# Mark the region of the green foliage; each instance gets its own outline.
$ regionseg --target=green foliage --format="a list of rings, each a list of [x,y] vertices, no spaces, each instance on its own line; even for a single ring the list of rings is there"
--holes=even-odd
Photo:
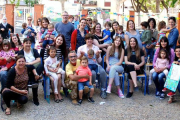
[[[34,7],[34,4],[38,4],[38,0],[24,0],[25,4],[28,6]]]
[[[11,4],[15,4],[16,1],[16,6],[17,8],[20,4],[20,0],[10,0],[10,1]]]

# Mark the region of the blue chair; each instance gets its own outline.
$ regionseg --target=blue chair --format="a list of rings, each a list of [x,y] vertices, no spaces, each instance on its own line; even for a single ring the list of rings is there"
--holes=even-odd
[[[47,102],[50,103],[50,78],[47,76],[43,74],[43,86],[44,96],[44,100],[45,98]],[[63,88],[64,93],[67,98],[68,92],[69,91],[65,88]],[[64,70],[65,66],[64,61],[62,57],[62,67]],[[43,65],[43,60],[41,57],[41,62]]]
[[[124,94],[124,84],[125,76],[124,72],[121,74],[119,74],[121,86],[123,94]],[[102,65],[105,70],[106,70],[105,65],[104,66],[106,59],[106,55],[104,55],[102,61]],[[109,74],[107,74],[106,82],[106,86],[107,86],[107,82],[109,77]]]
[[[142,78],[142,88],[143,86],[143,78],[145,80],[144,91],[144,97],[146,95],[146,91],[147,91],[149,95],[148,82],[147,76],[145,71],[144,70],[144,74],[137,75],[137,79]],[[128,80],[128,88],[127,92],[129,92],[129,86],[130,88],[129,82],[129,78]],[[129,73],[128,72],[128,74],[129,74]]]

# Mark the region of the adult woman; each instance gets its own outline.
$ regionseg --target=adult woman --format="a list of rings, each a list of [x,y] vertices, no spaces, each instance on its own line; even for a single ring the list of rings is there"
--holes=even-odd
[[[171,31],[168,36],[169,44],[169,46],[175,50],[176,44],[177,44],[177,40],[179,35],[179,32],[177,28],[174,28],[176,25],[176,18],[174,17],[169,17],[168,22],[170,29],[173,28]]]
[[[19,51],[18,55],[24,55],[24,56],[26,59],[26,65],[33,65],[35,68],[38,74],[38,75],[42,75],[41,74],[43,70],[43,64],[42,66],[40,56],[36,49],[31,49],[31,39],[29,38],[25,38],[23,42],[23,49],[20,51]],[[33,94],[33,100],[35,105],[39,105],[39,102],[37,96],[38,96],[37,92],[38,94],[38,87],[36,88],[32,88]],[[31,81],[35,83],[38,81]]]
[[[166,37],[162,37],[160,41],[160,48],[157,48],[156,53],[155,51],[153,62],[153,66],[155,70],[155,71],[152,75],[152,77],[156,87],[156,96],[159,97],[159,95],[161,99],[164,99],[165,95],[163,91],[162,91],[164,87],[164,82],[163,78],[165,78],[165,74],[162,72],[166,69],[170,69],[171,65],[172,64],[175,57],[174,52],[175,51],[171,48],[170,48],[168,39]],[[167,51],[167,55],[169,55],[169,64],[168,68],[157,69],[155,65],[159,52],[161,49],[165,49]]]
[[[41,34],[45,34],[44,33],[48,28],[49,21],[48,18],[44,17],[43,16],[41,23],[41,29],[40,27],[39,37],[40,37],[43,35]],[[41,38],[39,42],[40,44],[42,47],[42,43],[44,39],[43,37],[42,40]]]
[[[9,28],[11,31],[11,33],[14,33],[14,27],[12,26],[8,23],[7,22],[7,18],[4,16],[3,15],[2,22],[0,25],[0,34],[2,35],[3,39],[8,39],[9,37]]]
[[[85,30],[86,23],[86,19],[84,18],[83,17],[80,21],[79,28],[73,31],[71,38],[71,48],[72,50],[76,50],[76,52],[78,48],[86,43],[84,39],[85,35],[89,32]]]
[[[57,59],[58,61],[62,59],[63,56],[64,59],[65,60],[67,56],[66,56],[65,52],[66,54],[66,46],[65,39],[64,35],[60,34],[56,37],[55,41],[55,45],[56,51],[57,55],[56,53]],[[41,49],[40,55],[43,59],[44,60],[49,56],[47,52],[47,49]]]
[[[136,40],[138,41],[139,48],[142,49],[142,43],[140,37],[139,31],[135,29],[135,25],[134,21],[130,20],[127,22],[127,27],[124,37],[127,45],[128,47],[129,39],[133,37],[137,39]]]
[[[119,23],[116,21],[115,20],[112,24],[112,27],[113,31],[111,33],[111,38],[113,41],[115,37],[119,35],[117,34],[120,34],[119,27]]]
[[[42,19],[40,18],[38,18],[37,23],[36,30],[37,36],[37,40],[40,41],[41,37],[40,36],[40,32]]]
[[[143,51],[139,48],[138,42],[136,38],[132,37],[129,41],[127,50],[125,50],[125,62],[127,69],[127,73],[130,73],[128,77],[130,80],[130,90],[126,97],[129,98],[133,95],[133,90],[135,86],[135,90],[138,90],[137,81],[137,75],[141,74],[143,73],[144,63],[145,65],[144,55]]]
[[[87,51],[90,49],[94,50],[94,53],[96,53],[96,58],[98,63],[99,63],[103,60],[102,59],[99,52],[99,48],[97,46],[93,45],[93,38],[94,38],[92,34],[88,34],[85,36],[86,44],[84,45],[79,47],[77,51],[78,51],[77,54],[77,55],[79,59],[83,57],[83,56],[85,52],[87,55]],[[100,79],[99,79],[101,83],[101,89],[102,87],[101,92],[101,96],[102,98],[106,98],[107,94],[106,96],[106,90],[105,92],[106,88],[106,73],[104,69],[100,66],[99,65]],[[95,78],[92,79],[95,80]]]
[[[22,48],[22,43],[21,42],[18,34],[13,34],[13,35],[10,40],[11,46],[12,48],[15,52],[17,55],[18,51],[20,51]]]
[[[151,49],[155,47],[156,46],[156,42],[158,38],[158,31],[156,29],[156,22],[154,18],[149,18],[148,21],[148,23],[150,27],[149,29],[151,30],[152,36],[152,42],[153,42],[150,46],[146,46],[147,49]]]
[[[103,32],[101,30],[101,25],[102,24],[98,23],[93,27],[94,35],[93,44],[98,47],[102,50],[102,48],[108,48],[106,47],[110,45],[107,44],[103,44],[103,41],[99,41],[99,39],[103,39]],[[105,54],[104,50],[101,55],[103,56]]]
[[[39,79],[39,76],[36,71],[34,67],[35,66],[30,65],[26,66],[25,64],[25,60],[26,61],[24,56],[20,55],[19,57],[18,55],[16,62],[16,66],[11,69],[10,70],[8,74],[6,86],[2,92],[3,97],[4,101],[7,106],[7,108],[5,112],[6,115],[10,115],[11,114],[10,105],[10,101],[12,100],[16,100],[17,104],[17,107],[20,108],[21,106],[21,104],[23,104],[27,103],[28,100],[27,95],[28,94],[27,87],[28,82],[31,74],[29,74],[29,71],[32,72],[35,77],[36,80]]]
[[[113,80],[115,81],[115,85],[117,86],[118,91],[118,95],[120,98],[124,98],[124,96],[120,88],[119,73],[121,73],[125,70],[124,69],[122,66],[123,59],[124,57],[124,53],[122,38],[118,36],[116,36],[114,40],[114,42],[111,47],[110,45],[107,50],[106,57],[106,61],[107,67],[106,71],[109,72],[109,81],[106,93],[111,93],[111,87]]]

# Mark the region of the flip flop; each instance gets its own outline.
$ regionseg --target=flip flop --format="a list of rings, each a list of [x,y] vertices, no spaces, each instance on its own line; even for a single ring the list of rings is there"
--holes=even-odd
[[[59,103],[59,99],[57,99],[53,101],[57,102],[55,103]]]
[[[7,115],[11,115],[11,110],[7,111],[5,109],[5,114]]]

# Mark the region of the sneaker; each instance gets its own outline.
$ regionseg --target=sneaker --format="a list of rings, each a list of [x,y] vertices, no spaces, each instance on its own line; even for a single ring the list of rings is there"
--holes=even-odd
[[[106,99],[107,95],[106,91],[105,90],[100,92],[102,93],[100,94],[101,98]]]
[[[137,92],[139,91],[138,85],[137,87],[134,87],[134,91]]]
[[[155,95],[157,97],[159,97],[160,96],[160,92],[158,90]]]
[[[167,90],[167,88],[165,88],[161,91],[166,92]]]
[[[95,102],[92,97],[89,97],[88,100],[89,102],[94,103]]]
[[[121,90],[118,90],[118,95],[120,98],[124,98],[124,96]]]
[[[78,104],[79,105],[81,105],[82,101],[82,99],[79,99]]]
[[[128,95],[127,93],[126,98],[128,98],[132,97],[133,93],[134,92],[128,92]]]
[[[109,93],[111,93],[111,86],[108,85],[106,92]]]
[[[78,103],[77,100],[72,100],[72,104],[75,105],[79,104]]]
[[[176,94],[174,92],[170,92],[166,95],[169,96],[174,96]]]
[[[164,99],[165,98],[165,94],[163,93],[160,94],[160,99]]]
[[[152,83],[152,80],[149,79],[148,83],[149,87]]]

